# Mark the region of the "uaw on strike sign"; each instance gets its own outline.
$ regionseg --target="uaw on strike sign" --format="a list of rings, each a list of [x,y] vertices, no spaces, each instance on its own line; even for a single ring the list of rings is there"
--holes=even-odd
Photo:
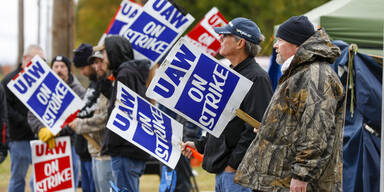
[[[198,48],[190,44],[182,37],[173,48],[156,73],[147,90],[146,95],[173,110],[188,120],[200,126],[216,137],[219,137],[225,127],[231,119],[235,116],[235,112],[239,107],[243,99],[251,87],[252,82],[230,68],[225,66],[208,54],[200,52]]]
[[[152,65],[156,63],[167,52],[180,36],[195,19],[190,14],[182,12],[173,4],[166,0],[149,0],[144,6],[140,13],[137,14],[132,22],[120,30],[120,35],[126,38],[131,42],[134,53],[135,59],[147,59],[151,61]]]
[[[186,39],[187,39],[194,45],[198,47],[206,53],[215,56],[218,52],[220,48],[220,35],[218,34],[214,31],[214,27],[221,27],[227,24],[228,22],[216,7],[213,7],[195,27],[187,34]]]
[[[143,6],[137,3],[133,0],[123,0],[120,4],[120,5],[109,25],[106,30],[99,42],[101,45],[104,39],[107,35],[119,35],[122,29],[130,24],[141,11]]]
[[[117,98],[115,102],[115,106],[108,120],[107,127],[108,128],[117,134],[151,155],[171,168],[174,169],[180,157],[181,149],[179,144],[182,140],[182,132],[183,130],[182,125],[175,120],[171,118],[163,112],[138,95],[123,84],[118,81],[117,88]]]
[[[72,163],[71,150],[70,137],[59,137],[55,138],[56,143],[56,147],[50,150],[47,144],[39,140],[34,140],[30,142],[32,154],[32,164],[34,176],[34,187],[35,191],[40,192],[51,192],[55,191],[70,192],[75,192],[74,180],[73,167]]]
[[[78,111],[84,106],[84,102],[78,97],[62,79],[51,70],[48,66],[39,56],[35,56],[30,63],[9,82],[7,86],[20,101],[55,135],[61,130],[64,125],[76,117]]]

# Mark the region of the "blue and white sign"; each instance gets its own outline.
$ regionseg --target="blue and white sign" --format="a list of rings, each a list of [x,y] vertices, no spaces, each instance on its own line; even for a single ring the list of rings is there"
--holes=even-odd
[[[114,35],[118,35],[124,26],[126,26],[132,22],[133,22],[136,17],[142,10],[142,6],[132,0],[123,0],[121,3],[119,8],[115,16],[111,22],[106,32],[106,34]]]
[[[114,17],[110,22],[105,32],[100,39],[98,43],[98,45],[99,45],[103,44],[104,40],[107,35],[119,35],[121,32],[121,30],[128,26],[131,22],[133,22],[138,15],[142,10],[143,9],[142,5],[141,5],[137,3],[133,0],[123,0],[120,4],[119,8],[116,12]]]
[[[188,120],[203,128],[216,137],[218,138],[228,123],[235,115],[235,110],[238,109],[242,101],[252,85],[252,82],[235,71],[224,65],[208,54],[202,52],[196,47],[192,45],[185,39],[181,38],[173,48],[156,73],[147,90],[146,96],[152,98],[170,109],[174,110],[179,114]]]
[[[195,19],[189,14],[183,15],[176,7],[166,0],[150,0],[144,5],[143,9],[131,24],[121,30],[120,35],[130,40],[134,49],[135,59],[147,59],[151,61],[152,65],[157,62],[167,52],[180,36]]]
[[[84,102],[78,97],[62,79],[51,70],[45,62],[39,56],[35,56],[25,69],[20,72],[8,83],[8,87],[22,102],[46,127],[50,128],[50,131],[55,135],[60,131],[67,119],[71,118],[84,106]]]
[[[183,129],[182,125],[173,119],[141,97],[120,82],[118,82],[117,87],[118,90],[114,108],[107,123],[107,128],[108,128],[117,134],[151,155],[171,168],[174,169],[181,155],[181,150],[180,143],[182,140],[182,135]]]

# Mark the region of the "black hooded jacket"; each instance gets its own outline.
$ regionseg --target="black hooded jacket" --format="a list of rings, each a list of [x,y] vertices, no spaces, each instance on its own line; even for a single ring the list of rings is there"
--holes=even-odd
[[[129,42],[129,41],[123,38],[115,36],[110,36],[105,39],[105,46],[110,64],[109,67],[112,71],[116,79],[113,86],[110,101],[115,101],[117,92],[117,81],[119,81],[144,98],[145,98],[146,84],[149,72],[150,62],[147,60],[133,60],[133,51]],[[102,155],[119,156],[129,157],[133,159],[146,160],[150,157],[148,154],[134,145],[108,129],[105,129],[102,147]],[[108,114],[110,115],[114,107],[114,102],[110,102],[108,109]]]

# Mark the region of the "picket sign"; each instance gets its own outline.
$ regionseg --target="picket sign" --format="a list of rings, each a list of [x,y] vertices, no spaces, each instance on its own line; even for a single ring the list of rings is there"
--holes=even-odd
[[[55,73],[51,69],[44,60],[43,60],[37,55],[32,59],[30,63],[11,80],[7,85],[10,90],[41,122],[55,135],[66,125],[76,118],[77,112],[85,105],[81,98]]]
[[[107,122],[107,128],[138,147],[171,168],[174,169],[181,155],[181,148],[180,143],[182,139],[183,128],[181,124],[157,108],[120,82],[117,82],[117,95],[114,108]]]
[[[186,39],[192,44],[198,47],[204,52],[213,56],[214,56],[219,52],[220,46],[220,35],[215,32],[214,29],[216,27],[221,27],[227,24],[228,22],[216,7],[213,7],[195,27],[186,35]]]
[[[105,32],[100,39],[98,45],[104,44],[103,43],[103,42],[106,36],[111,35],[119,35],[122,29],[128,25],[129,23],[133,22],[136,16],[138,16],[138,13],[140,13],[142,9],[142,5],[137,3],[133,0],[123,0],[120,4],[120,5],[115,14],[113,18],[110,22]]]
[[[190,14],[186,13],[177,7],[177,5],[166,0],[149,0],[134,18],[134,20],[120,30],[120,35],[126,38],[131,42],[135,59],[147,59],[151,61],[151,67],[161,59],[162,57],[172,46],[187,28],[193,23],[194,19]]]
[[[56,147],[52,149],[49,149],[48,145],[40,140],[36,140],[30,141],[32,156],[32,165],[34,181],[34,190],[37,192],[51,192],[55,191],[70,192],[75,192],[74,178],[71,149],[70,136],[64,137],[55,137]]]
[[[253,83],[229,67],[222,64],[217,60],[208,54],[202,53],[199,49],[188,42],[188,40],[181,38],[172,49],[156,73],[147,90],[146,96],[153,99],[172,110],[176,111],[178,114],[197,125],[203,128],[216,137],[219,137],[229,121],[233,119],[241,103],[251,87]],[[247,122],[251,119],[245,118]]]

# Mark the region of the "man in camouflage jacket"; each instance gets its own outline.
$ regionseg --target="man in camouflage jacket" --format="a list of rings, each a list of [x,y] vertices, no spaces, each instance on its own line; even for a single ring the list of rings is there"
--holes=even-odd
[[[330,42],[328,37],[324,30],[313,31],[313,26],[305,16],[292,17],[281,25],[277,33],[277,41],[274,46],[278,54],[277,63],[289,62],[286,70],[280,80],[277,88],[265,113],[257,135],[248,149],[240,165],[234,178],[235,182],[258,191],[342,191],[342,147],[344,112],[344,89],[338,77],[329,64],[340,55],[340,50]]]

